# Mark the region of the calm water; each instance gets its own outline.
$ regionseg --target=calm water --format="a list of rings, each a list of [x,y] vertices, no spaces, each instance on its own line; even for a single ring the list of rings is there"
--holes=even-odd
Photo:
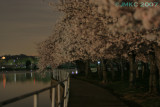
[[[48,72],[44,74],[40,74],[35,72],[26,72],[22,71],[24,72],[10,73],[0,73],[0,101],[3,101],[7,99],[15,97],[21,95],[37,90],[44,88],[48,86],[50,86],[51,78],[51,74],[52,73]],[[33,96],[27,98],[5,106],[3,107],[33,107]],[[45,91],[39,95],[39,107],[50,107],[51,103],[50,98],[50,91]]]

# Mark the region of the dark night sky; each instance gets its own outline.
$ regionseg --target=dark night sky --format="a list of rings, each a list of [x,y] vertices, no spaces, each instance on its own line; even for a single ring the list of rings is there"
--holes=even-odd
[[[44,40],[49,36],[52,35],[53,27],[58,18],[62,15],[58,12],[48,5],[48,2],[43,2],[43,0],[0,0],[0,55],[9,54],[22,54],[33,55],[37,55],[36,44]]]

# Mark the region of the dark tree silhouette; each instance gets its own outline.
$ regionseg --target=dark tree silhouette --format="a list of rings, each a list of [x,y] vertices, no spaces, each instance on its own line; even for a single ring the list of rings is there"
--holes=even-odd
[[[30,69],[31,63],[30,59],[29,61],[28,59],[26,62],[26,69]]]

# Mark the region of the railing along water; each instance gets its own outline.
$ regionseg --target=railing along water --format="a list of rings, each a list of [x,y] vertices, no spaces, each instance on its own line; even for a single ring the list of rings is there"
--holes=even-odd
[[[51,97],[52,99],[51,100],[52,104],[51,102],[51,107],[66,107],[68,106],[69,92],[70,82],[70,78],[69,74],[70,70],[61,70],[57,69],[53,71],[53,75],[52,75],[54,79],[58,80],[59,82],[49,87],[44,88],[40,90],[39,90],[29,93],[13,98],[0,102],[0,107],[4,106],[8,104],[10,104],[17,101],[27,98],[31,96],[33,96],[33,98],[34,102],[33,107],[38,107],[39,95],[41,93],[48,90],[52,90]],[[61,100],[61,97],[60,99],[61,93],[60,88],[60,84],[64,84],[64,95]],[[57,105],[56,102],[56,96],[58,99]],[[56,94],[56,88],[58,89]],[[57,93],[57,97],[56,95]]]

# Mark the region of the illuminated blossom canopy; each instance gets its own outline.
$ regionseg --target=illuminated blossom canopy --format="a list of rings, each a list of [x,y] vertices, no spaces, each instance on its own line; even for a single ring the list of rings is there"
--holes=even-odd
[[[104,59],[110,59],[118,57],[123,56],[127,58],[130,53],[134,51],[136,55],[137,60],[147,61],[147,56],[150,51],[154,51],[153,45],[160,45],[159,31],[153,29],[149,31],[148,29],[155,28],[159,27],[159,8],[140,8],[116,7],[113,3],[117,0],[59,0],[59,3],[53,4],[60,11],[64,13],[63,17],[59,21],[55,26],[54,30],[53,35],[46,40],[40,43],[38,50],[40,58],[40,67],[43,68],[50,65],[54,68],[61,64],[66,62],[70,62],[76,60],[85,60],[89,59],[93,60]]]
[[[158,5],[157,4],[157,7],[155,3],[159,3],[160,1],[160,0],[152,0],[152,3],[155,5],[151,7],[144,6],[143,8],[142,6],[142,2],[145,3],[148,1],[144,0],[139,0],[133,1],[131,2],[135,2],[139,3],[139,6],[137,7],[127,7],[114,5],[117,3],[121,4],[122,2],[128,3],[132,1],[128,0],[90,0],[90,2],[96,4],[98,7],[98,12],[107,16],[116,17],[119,19],[118,23],[115,23],[115,25],[110,27],[110,30],[115,31],[116,29],[119,33],[120,31],[123,32],[145,32],[145,30],[152,30],[157,29],[158,31],[144,35],[142,35],[145,39],[156,42],[160,47],[160,31],[159,33],[160,27],[160,9]]]

